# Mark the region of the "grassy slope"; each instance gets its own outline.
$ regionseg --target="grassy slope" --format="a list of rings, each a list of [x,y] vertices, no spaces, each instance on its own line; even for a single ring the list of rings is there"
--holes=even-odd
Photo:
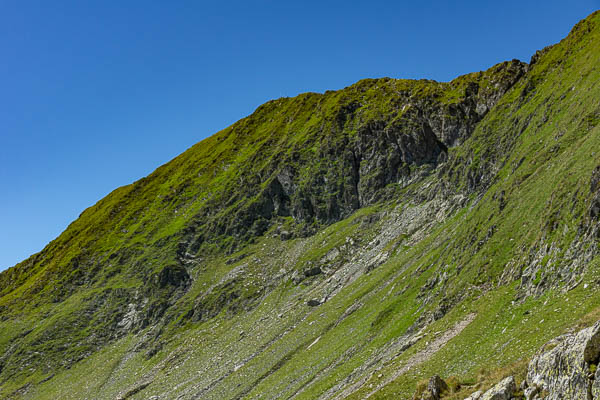
[[[481,93],[493,91],[496,77],[502,74],[502,69],[494,68],[489,71],[467,75],[449,83],[384,79],[362,81],[343,90],[321,94],[307,93],[294,98],[274,100],[259,107],[255,113],[196,145],[146,178],[116,190],[83,213],[68,229],[42,251],[0,275],[0,309],[2,313],[0,342],[5,356],[0,360],[2,391],[8,393],[51,376],[58,367],[67,367],[93,353],[115,338],[115,327],[130,303],[139,301],[139,287],[154,308],[171,307],[170,320],[176,320],[192,308],[196,298],[225,275],[233,267],[224,263],[227,254],[252,242],[253,224],[245,237],[236,224],[248,216],[259,202],[267,181],[283,167],[292,165],[301,171],[300,190],[314,187],[314,178],[333,166],[325,163],[326,152],[352,139],[360,127],[377,122],[393,123],[412,111],[402,105],[425,101],[450,106],[462,101],[468,84],[478,82]],[[191,268],[195,286],[174,306],[171,293],[164,290],[145,291],[149,280],[163,268],[178,261],[178,247],[190,229],[200,232],[204,240],[195,255],[203,259],[201,267]],[[315,219],[294,222],[289,218],[278,218],[279,223],[301,232],[303,224],[319,227],[332,221]],[[243,299],[255,300],[266,278],[243,287]],[[339,118],[350,104],[355,109],[352,121],[340,127]],[[218,311],[219,295],[206,299],[206,308]],[[342,180],[345,175],[342,164],[335,166]],[[328,193],[318,194],[322,199],[324,204]]]
[[[435,373],[458,376],[463,383],[486,382],[487,373],[525,360],[544,342],[587,316],[592,319],[598,311],[598,259],[573,267],[584,280],[570,292],[552,267],[571,264],[572,256],[565,250],[580,238],[579,228],[586,223],[590,176],[597,163],[594,149],[600,148],[600,84],[600,54],[599,15],[595,15],[576,27],[569,37],[543,54],[524,80],[509,92],[464,144],[452,150],[446,168],[439,175],[459,188],[469,186],[469,177],[484,173],[491,175],[490,186],[481,199],[471,198],[469,205],[451,217],[415,246],[400,246],[385,264],[362,276],[318,308],[307,308],[303,302],[313,294],[319,282],[294,285],[287,280],[260,299],[260,305],[246,314],[230,316],[224,312],[214,320],[172,328],[172,338],[156,356],[147,361],[140,352],[131,352],[138,338],[128,336],[56,376],[29,394],[35,398],[112,398],[125,387],[140,381],[146,371],[154,381],[131,398],[147,398],[149,393],[180,393],[197,384],[196,392],[209,385],[206,398],[246,396],[316,398],[350,374],[410,327],[422,313],[435,310],[443,299],[456,302],[450,312],[426,328],[430,339],[473,312],[478,317],[460,334],[418,368],[390,382],[385,381],[412,355],[428,346],[424,339],[398,356],[372,366],[377,370],[352,397],[362,398],[383,382],[387,383],[372,397],[411,396],[417,381]],[[36,259],[25,262],[11,273],[21,275],[12,286],[3,282],[0,304],[12,319],[0,324],[3,344],[31,326],[40,315],[49,315],[34,328],[42,332],[59,321],[77,322],[77,312],[85,296],[94,296],[99,287],[125,287],[138,285],[139,273],[121,274],[111,280],[108,268],[93,275],[98,282],[62,301],[59,311],[51,302],[39,301],[53,294],[49,284],[39,289],[40,278],[59,279],[71,257],[79,251],[104,250],[107,258],[116,248],[156,242],[175,233],[201,207],[203,196],[219,196],[235,173],[256,154],[277,154],[272,144],[256,143],[270,131],[287,131],[275,125],[256,131],[254,140],[242,136],[244,120],[226,132],[215,135],[136,184],[119,189],[88,211]],[[267,235],[245,249],[256,261],[249,267],[256,275],[276,274],[282,264],[289,270],[300,267],[307,261],[320,259],[327,251],[353,237],[364,246],[379,232],[380,224],[367,226],[351,222],[362,216],[394,209],[395,203],[364,210],[310,238],[282,242]],[[529,256],[548,244],[559,250],[549,253],[532,284],[542,286],[545,278],[559,283],[540,296],[523,298],[520,275],[531,261]],[[276,148],[287,149],[310,144],[312,115],[295,118],[305,135],[288,135],[278,139]],[[277,102],[291,102],[287,115],[302,104],[321,101],[339,104],[340,91],[322,95],[309,94]],[[170,203],[155,199],[190,179],[194,180],[192,187],[211,186],[206,191],[178,196]],[[213,282],[240,263],[227,265],[218,253],[213,260],[214,274],[198,278],[198,285]],[[432,277],[445,272],[449,278],[430,290],[434,295],[427,305],[419,296],[420,288]],[[8,392],[28,381],[40,381],[47,373],[36,371],[24,380],[2,386]],[[355,303],[362,306],[344,319],[339,318]],[[180,210],[177,217],[157,210]],[[498,194],[504,191],[504,207],[499,206]],[[278,101],[257,110],[257,117]],[[257,169],[268,160],[252,160]],[[26,303],[25,313],[14,310]],[[210,383],[215,376],[223,376],[222,380]],[[148,257],[144,249],[136,257]]]

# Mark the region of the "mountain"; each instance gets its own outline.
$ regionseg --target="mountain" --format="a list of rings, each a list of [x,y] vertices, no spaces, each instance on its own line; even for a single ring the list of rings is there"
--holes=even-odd
[[[411,398],[422,381],[438,374],[453,384],[446,398],[464,398],[476,389],[487,389],[509,374],[523,381],[529,360],[546,341],[570,329],[587,327],[600,318],[600,160],[600,11],[579,22],[562,42],[537,52],[528,63],[514,60],[444,83],[428,80],[366,79],[344,89],[275,100],[264,104],[251,115],[199,143],[139,181],[117,189],[85,211],[63,233],[40,252],[0,274],[0,397],[14,399],[201,399],[274,398],[315,399]]]

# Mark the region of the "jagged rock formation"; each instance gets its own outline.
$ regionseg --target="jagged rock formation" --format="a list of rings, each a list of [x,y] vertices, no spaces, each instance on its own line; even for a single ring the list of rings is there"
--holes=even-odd
[[[515,400],[519,398],[515,396],[517,389],[514,377],[513,376],[509,376],[504,379],[488,390],[484,393],[481,391],[477,391],[473,393],[469,396],[464,399],[466,400]]]
[[[0,398],[206,399],[247,398],[411,398],[417,381],[434,373],[472,378],[483,365],[505,366],[532,355],[543,342],[600,307],[595,292],[600,288],[598,162],[593,149],[600,147],[600,16],[597,12],[576,26],[565,40],[534,55],[529,64],[515,60],[447,82],[367,79],[341,90],[270,101],[230,127],[201,142],[145,178],[117,190],[87,210],[45,249],[0,275]],[[502,398],[514,388],[507,380],[486,398]],[[539,385],[554,385],[540,366]],[[431,396],[442,394],[432,386]]]
[[[526,397],[528,399],[538,399],[545,398],[550,400],[559,399],[588,400],[597,396],[598,386],[595,379],[597,366],[600,361],[600,321],[593,326],[574,334],[567,334],[558,337],[547,343],[533,359],[528,367]]]
[[[515,382],[514,377],[510,376],[503,380],[483,394],[480,398],[482,400],[508,400],[512,399],[514,394],[516,390],[516,386]]]

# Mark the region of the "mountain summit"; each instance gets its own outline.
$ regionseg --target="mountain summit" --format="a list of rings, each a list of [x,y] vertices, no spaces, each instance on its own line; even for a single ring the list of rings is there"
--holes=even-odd
[[[247,117],[201,142],[139,181],[117,189],[86,211],[42,251],[0,274],[0,397],[14,399],[202,399],[272,398],[317,399],[411,398],[423,380],[439,374],[449,382],[443,396],[460,399],[477,389],[488,389],[510,373],[523,380],[530,360],[545,342],[569,329],[591,325],[600,317],[600,162],[596,153],[600,147],[600,15],[598,11],[576,25],[565,40],[535,53],[528,64],[515,59],[444,83],[428,80],[366,79],[344,89],[269,101]]]

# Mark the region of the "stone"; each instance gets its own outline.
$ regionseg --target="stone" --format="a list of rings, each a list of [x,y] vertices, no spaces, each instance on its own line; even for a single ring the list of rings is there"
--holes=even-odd
[[[431,377],[429,381],[427,389],[431,394],[433,399],[436,400],[440,399],[443,392],[448,390],[448,386],[442,378],[436,375]]]
[[[592,173],[590,180],[590,193],[594,193],[600,189],[600,165],[598,166],[596,166],[596,167]]]
[[[321,268],[318,266],[314,266],[316,267],[309,268],[303,271],[304,275],[304,276],[309,277],[315,276],[321,274],[322,272]]]
[[[513,376],[509,376],[497,384],[482,395],[478,400],[508,400],[512,399],[513,395],[516,391],[517,387]]]
[[[524,395],[526,400],[532,400],[536,398],[535,396],[539,393],[539,388],[536,386],[531,386],[533,387],[529,387],[524,390]]]
[[[297,285],[303,281],[305,277],[302,275],[297,271],[293,271],[292,276],[291,274],[291,279],[293,283],[293,284]]]
[[[530,387],[536,387],[538,391],[547,393],[546,400],[568,399],[573,400],[588,400],[590,391],[600,393],[600,387],[592,385],[596,382],[590,370],[591,365],[597,365],[600,358],[600,321],[593,326],[575,333],[571,333],[560,336],[547,343],[534,357],[528,366],[527,380]]]
[[[597,218],[600,214],[600,193],[596,193],[598,194],[595,194],[590,203],[589,208],[589,214],[590,218]]]
[[[592,396],[592,398],[596,399],[600,399],[600,368],[597,368],[597,364],[594,365],[596,365],[596,369],[594,379],[591,390]]]
[[[481,397],[483,393],[482,391],[477,391],[473,393],[468,397],[464,400],[479,400]]]
[[[428,383],[427,388],[419,395],[417,394],[414,396],[420,400],[440,400],[442,393],[448,390],[448,387],[445,381],[439,376],[435,375],[436,376],[431,377]]]

